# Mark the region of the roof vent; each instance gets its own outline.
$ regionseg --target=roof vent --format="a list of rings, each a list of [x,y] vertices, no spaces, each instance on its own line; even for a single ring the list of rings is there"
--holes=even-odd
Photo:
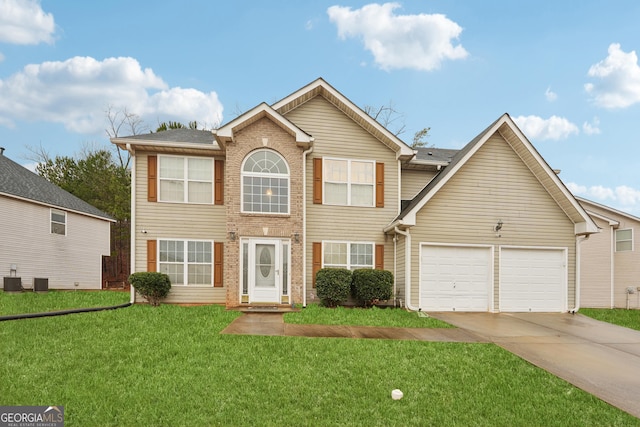
[[[2,156],[4,152],[5,148],[4,147],[0,147],[0,156]]]
[[[432,156],[433,154],[430,150],[428,153],[429,156]]]

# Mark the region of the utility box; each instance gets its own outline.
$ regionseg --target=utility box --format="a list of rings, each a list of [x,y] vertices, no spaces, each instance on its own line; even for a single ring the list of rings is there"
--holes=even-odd
[[[33,285],[33,291],[35,292],[44,293],[48,292],[48,278],[34,278]]]
[[[3,282],[4,292],[22,292],[23,290],[21,281],[21,277],[5,276]]]

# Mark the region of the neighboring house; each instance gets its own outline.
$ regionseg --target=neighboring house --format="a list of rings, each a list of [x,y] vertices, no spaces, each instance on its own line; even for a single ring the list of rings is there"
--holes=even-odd
[[[582,245],[581,284],[581,306],[597,308],[640,308],[640,253],[637,249],[634,241],[640,230],[640,218],[583,198],[577,198],[591,216],[602,231],[598,234],[590,236]]]
[[[4,149],[0,148],[0,245],[0,276],[21,276],[22,286],[27,289],[33,288],[33,278],[48,278],[49,289],[102,289],[102,256],[110,254],[110,223],[115,221],[106,214],[4,156]]]
[[[314,279],[317,269],[329,267],[390,269],[395,275],[394,301],[413,310],[502,311],[568,311],[577,308],[577,249],[584,236],[597,232],[596,225],[509,117],[505,114],[461,150],[423,149],[415,151],[320,78],[274,104],[263,103],[212,132],[183,129],[112,139],[120,148],[129,150],[133,156],[132,271],[162,271],[170,275],[173,285],[168,301],[190,303],[224,303],[229,307],[258,304],[304,304],[315,299]]]

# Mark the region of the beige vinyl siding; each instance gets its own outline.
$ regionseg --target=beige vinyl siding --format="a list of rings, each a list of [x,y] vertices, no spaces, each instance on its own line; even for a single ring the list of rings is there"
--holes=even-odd
[[[436,172],[419,170],[407,170],[403,169],[401,172],[401,200],[412,200],[429,182],[435,176]]]
[[[9,276],[11,263],[17,265],[17,276],[21,277],[23,288],[33,288],[33,278],[48,278],[50,289],[101,289],[102,281],[102,256],[110,254],[110,222],[108,221],[66,211],[66,235],[51,234],[50,229],[50,207],[2,196],[0,196],[0,216],[2,220],[0,224],[0,276]]]
[[[395,297],[403,300],[404,305],[405,293],[405,276],[406,278],[405,270],[406,266],[405,262],[406,258],[406,240],[405,236],[398,234],[396,237],[396,254],[397,258],[395,266],[395,271],[394,278],[395,276],[396,293]]]
[[[611,308],[612,304],[613,257],[612,248],[613,229],[607,221],[595,217],[593,218],[601,232],[590,236],[588,240],[584,241],[581,245],[581,307],[606,308]]]
[[[631,217],[582,201],[583,206],[588,210],[619,222],[618,230],[633,229],[633,250],[615,252],[615,234],[613,234],[613,247],[601,252],[591,246],[597,246],[603,233],[593,235],[583,243],[582,252],[598,251],[597,256],[604,258],[613,254],[614,307],[626,308],[627,302],[626,287],[636,287],[636,294],[629,296],[630,308],[640,308],[640,300],[637,288],[640,287],[640,246],[639,242],[640,236],[640,222]],[[586,277],[597,275],[601,264],[592,265],[584,262],[582,266],[583,283]],[[588,307],[584,301],[581,305]],[[610,287],[606,287],[609,292]]]
[[[568,248],[568,306],[573,309],[575,282],[575,246],[574,225],[502,137],[496,134],[485,143],[417,214],[416,225],[410,229],[412,237],[411,263],[412,267],[411,287],[411,304],[417,307],[419,299],[419,282],[420,244],[424,242],[494,245],[494,307],[498,307],[498,293],[499,273],[498,246],[503,245]],[[494,228],[499,219],[503,221],[503,227],[500,233],[501,237],[497,237]]]
[[[307,288],[311,290],[312,276],[312,243],[327,240],[365,241],[385,245],[385,269],[390,269],[393,264],[393,243],[391,238],[386,238],[382,230],[398,214],[398,164],[395,153],[319,95],[286,115],[289,120],[315,137],[313,152],[306,161],[306,188],[307,230],[306,253]],[[384,208],[323,205],[313,204],[313,161],[314,157],[332,157],[349,159],[372,160],[384,163]]]
[[[146,240],[175,239],[183,240],[194,239],[201,240],[226,241],[226,211],[223,205],[210,205],[156,202],[147,202],[147,153],[137,153],[135,158],[136,164],[136,226],[135,271],[146,271]],[[222,288],[173,285],[170,295],[165,301],[171,303],[225,303],[226,287]]]

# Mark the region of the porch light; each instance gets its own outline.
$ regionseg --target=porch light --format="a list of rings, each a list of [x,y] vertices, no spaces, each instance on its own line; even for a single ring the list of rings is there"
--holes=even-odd
[[[229,233],[228,232],[229,240],[234,241],[236,240],[236,233],[235,231],[231,231]]]
[[[494,231],[497,232],[498,232],[502,229],[503,225],[503,222],[500,218],[497,223],[495,227],[494,226]]]

